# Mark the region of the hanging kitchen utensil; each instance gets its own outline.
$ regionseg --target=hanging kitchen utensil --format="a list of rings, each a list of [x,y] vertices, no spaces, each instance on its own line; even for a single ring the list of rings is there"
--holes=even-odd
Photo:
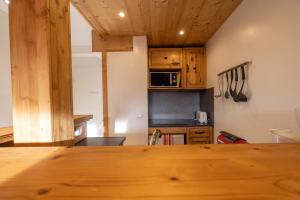
[[[243,93],[244,83],[245,85],[245,79],[246,79],[244,66],[241,67],[242,75],[242,85],[237,97],[238,99],[238,101],[243,102],[247,102],[248,100],[247,96]]]
[[[228,99],[229,99],[230,96],[229,91],[229,83],[228,72],[226,72],[226,78],[227,88],[225,94],[225,98]]]
[[[232,96],[234,101],[237,102],[239,101],[238,96],[237,90],[238,78],[238,72],[236,68],[235,71],[235,87],[233,93],[233,95]]]
[[[230,94],[233,98],[234,90],[232,88],[233,78],[234,74],[233,76],[233,70],[231,70],[230,73],[230,77],[231,79],[229,88],[230,90]]]
[[[218,79],[218,84],[219,94],[214,96],[217,98],[224,96],[223,95],[223,80],[222,76],[219,76]]]

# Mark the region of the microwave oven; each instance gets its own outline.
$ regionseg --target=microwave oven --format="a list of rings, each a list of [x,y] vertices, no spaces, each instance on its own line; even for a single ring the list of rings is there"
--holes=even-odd
[[[175,88],[179,88],[180,84],[180,72],[150,72],[150,86],[151,88],[164,87]]]

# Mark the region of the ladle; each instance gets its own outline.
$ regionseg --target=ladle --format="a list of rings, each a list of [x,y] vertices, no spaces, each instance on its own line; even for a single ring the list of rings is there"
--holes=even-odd
[[[230,96],[229,91],[229,83],[228,72],[226,72],[226,78],[227,88],[225,94],[225,98],[228,99],[229,99]]]
[[[239,101],[238,96],[237,90],[238,78],[238,72],[236,68],[235,71],[235,87],[233,93],[233,95],[232,96],[234,101],[237,102]]]
[[[245,80],[246,79],[244,66],[241,67],[242,73],[242,79],[243,83],[242,81],[242,86],[239,92],[237,97],[238,101],[243,102],[247,102],[248,100],[247,96],[243,93],[243,91]]]
[[[229,88],[230,90],[230,94],[233,98],[234,90],[232,88],[233,78],[234,74],[233,76],[233,70],[231,70],[230,73],[230,77],[231,79]]]

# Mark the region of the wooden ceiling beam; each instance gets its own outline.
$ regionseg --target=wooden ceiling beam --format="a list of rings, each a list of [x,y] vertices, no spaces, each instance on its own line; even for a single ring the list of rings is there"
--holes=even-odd
[[[71,1],[74,6],[86,20],[89,24],[99,35],[104,36],[108,35],[108,33],[101,25],[92,14],[89,9],[85,3],[85,1],[82,2],[77,0],[71,0]]]
[[[133,51],[133,37],[131,36],[108,36],[104,37],[99,35],[96,31],[92,31],[92,51],[95,52],[110,52],[129,51]]]

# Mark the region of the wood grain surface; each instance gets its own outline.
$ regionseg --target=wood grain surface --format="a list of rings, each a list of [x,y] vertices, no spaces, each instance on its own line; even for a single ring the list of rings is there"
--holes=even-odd
[[[129,51],[133,51],[133,37],[131,36],[113,36],[101,37],[96,31],[92,31],[92,51],[95,52],[112,52]]]
[[[11,2],[9,6],[10,45],[11,55],[12,77],[13,116],[14,130],[14,141],[17,143],[25,143],[56,142],[74,139],[73,131],[74,127],[72,117],[73,117],[72,72],[70,32],[70,0],[51,1],[47,0],[33,0],[27,1],[17,0]]]
[[[72,0],[73,3],[94,29],[103,37],[110,36],[130,36],[147,35],[148,40],[150,47],[191,46],[204,45],[243,0]],[[121,11],[125,12],[125,17],[121,18],[117,15]],[[184,30],[186,34],[182,36],[177,33],[181,30]]]
[[[140,199],[163,200],[238,200],[295,200],[300,199],[300,144],[276,144],[254,145],[248,144],[244,145],[205,145],[160,147],[148,147],[144,146],[136,147],[81,147],[65,148],[61,147],[12,148],[0,148],[0,199],[88,199],[115,200],[119,199],[126,200]]]

